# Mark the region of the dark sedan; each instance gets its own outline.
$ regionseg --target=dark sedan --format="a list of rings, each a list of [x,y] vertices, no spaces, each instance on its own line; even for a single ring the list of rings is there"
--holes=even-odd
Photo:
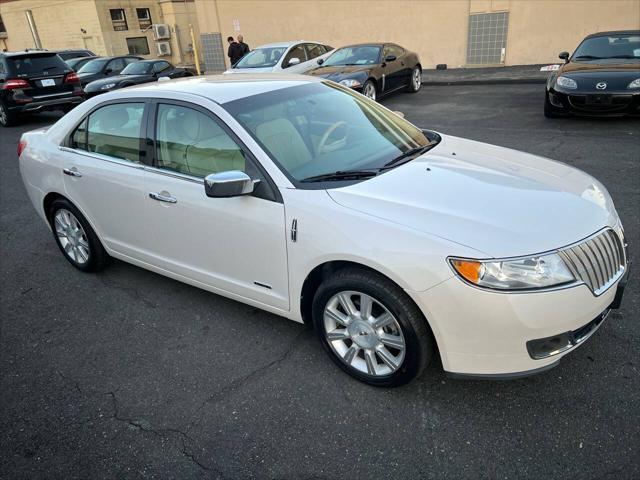
[[[100,58],[98,57],[90,57],[85,56],[81,57],[73,58],[66,60],[64,60],[67,65],[76,72],[81,68],[87,63],[95,59]]]
[[[546,89],[544,113],[547,118],[566,114],[589,115],[640,115],[640,31],[618,31],[597,33],[587,36],[570,57],[568,52],[563,52],[558,56],[566,62],[548,78]]]
[[[86,64],[77,71],[78,76],[83,87],[93,81],[103,78],[119,75],[126,66],[132,63],[142,60],[142,57],[132,56],[126,55],[128,56],[106,57],[96,58]]]
[[[156,81],[161,78],[176,78],[192,76],[190,72],[183,68],[176,67],[164,60],[144,60],[128,65],[119,75],[94,81],[88,84],[84,89],[85,93],[88,97],[129,86]]]
[[[338,49],[324,61],[318,60],[319,66],[306,74],[326,78],[358,91],[370,98],[375,99],[392,92],[401,89],[411,92],[417,92],[421,86],[422,69],[418,55],[398,45],[390,43],[378,43],[374,44],[361,44],[348,46]]]

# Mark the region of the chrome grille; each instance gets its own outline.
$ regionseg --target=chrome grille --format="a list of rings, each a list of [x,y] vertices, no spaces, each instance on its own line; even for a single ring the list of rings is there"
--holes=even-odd
[[[624,272],[626,264],[625,249],[622,240],[614,230],[608,229],[598,234],[593,236],[578,244],[564,249],[559,252],[569,269],[576,279],[584,282],[592,291],[595,295],[599,295],[608,289]]]

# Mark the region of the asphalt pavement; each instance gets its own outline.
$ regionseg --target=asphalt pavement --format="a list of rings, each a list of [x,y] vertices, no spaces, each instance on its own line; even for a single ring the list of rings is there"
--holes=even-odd
[[[328,358],[309,328],[116,260],[101,274],[84,274],[72,268],[60,254],[50,234],[29,203],[19,175],[15,150],[21,132],[54,122],[60,115],[49,113],[31,117],[15,128],[0,130],[0,308],[0,479],[202,478],[323,479],[561,478],[566,479],[640,479],[640,282],[633,275],[621,309],[609,317],[600,330],[552,371],[525,379],[499,382],[450,380],[435,363],[420,380],[400,389],[375,389],[345,376]],[[542,155],[574,165],[599,178],[609,188],[625,225],[632,257],[638,258],[640,239],[640,122],[627,119],[544,119],[542,85],[479,86],[423,87],[418,94],[396,94],[382,102],[420,126]]]

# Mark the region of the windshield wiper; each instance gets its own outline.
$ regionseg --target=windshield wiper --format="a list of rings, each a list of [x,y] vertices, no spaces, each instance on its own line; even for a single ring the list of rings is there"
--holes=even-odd
[[[374,170],[351,170],[337,171],[329,173],[317,175],[305,178],[299,181],[306,183],[313,182],[344,180],[364,178],[369,178],[378,175],[378,169]]]
[[[640,57],[639,57],[632,55],[617,55],[613,56],[610,56],[605,58],[622,59],[639,59]]]
[[[578,59],[602,59],[603,57],[588,55],[581,55],[574,58],[577,60]]]
[[[385,164],[380,170],[384,170],[398,166],[411,160],[416,156],[425,152],[435,145],[435,143],[431,143],[426,145],[421,146],[410,149],[401,154]]]

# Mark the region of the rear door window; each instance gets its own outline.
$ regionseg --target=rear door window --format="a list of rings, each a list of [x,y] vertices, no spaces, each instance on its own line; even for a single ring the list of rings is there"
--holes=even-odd
[[[87,119],[79,125],[72,135],[71,142],[72,147],[93,152],[136,163],[142,163],[141,155],[142,133],[142,123],[145,103],[121,103],[104,106],[92,112]]]

